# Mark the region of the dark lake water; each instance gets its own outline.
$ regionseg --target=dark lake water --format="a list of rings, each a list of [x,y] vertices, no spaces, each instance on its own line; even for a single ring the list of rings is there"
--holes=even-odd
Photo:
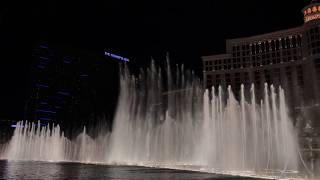
[[[177,170],[162,169],[156,168],[151,168],[132,166],[119,166],[97,165],[88,164],[72,163],[60,163],[38,162],[14,162],[0,161],[0,179],[100,179],[123,180],[208,180],[221,179],[219,180],[228,179],[228,180],[235,179],[233,180],[242,179],[250,179],[248,178],[244,178],[211,174]]]

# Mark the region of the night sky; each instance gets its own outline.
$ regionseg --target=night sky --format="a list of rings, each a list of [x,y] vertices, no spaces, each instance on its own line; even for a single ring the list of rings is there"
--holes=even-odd
[[[21,2],[12,0],[8,2],[0,2],[0,119],[21,119],[23,115],[23,109],[29,81],[29,73],[32,50],[39,41],[44,40],[67,46],[99,52],[106,50],[131,58],[131,62],[138,66],[145,66],[149,63],[151,56],[157,61],[163,61],[167,51],[176,63],[184,63],[188,67],[193,69],[201,76],[201,56],[225,52],[225,39],[259,34],[299,26],[303,24],[302,8],[310,2],[309,0],[246,0],[238,1],[216,0],[180,1],[166,1],[102,0],[98,1],[90,0],[85,1],[79,0],[67,0],[55,1],[51,0],[33,1],[25,1]]]

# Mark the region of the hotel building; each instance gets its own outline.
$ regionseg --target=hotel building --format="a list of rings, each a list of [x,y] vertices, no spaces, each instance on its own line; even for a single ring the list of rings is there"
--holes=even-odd
[[[217,55],[205,56],[202,57],[204,70],[203,72],[204,78],[204,83],[206,87],[217,86],[221,86],[225,88],[231,85],[234,93],[238,96],[240,89],[242,83],[248,90],[253,82],[258,96],[263,94],[264,83],[272,84],[277,87],[279,85],[285,89],[287,94],[289,104],[296,108],[308,105],[314,106],[319,104],[320,99],[320,5],[320,1],[314,0],[309,5],[302,9],[304,16],[304,23],[302,26],[270,33],[249,37],[226,40],[226,53]]]

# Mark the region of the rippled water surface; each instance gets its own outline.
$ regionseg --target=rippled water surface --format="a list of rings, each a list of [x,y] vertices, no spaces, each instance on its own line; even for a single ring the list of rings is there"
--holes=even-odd
[[[38,162],[14,162],[0,161],[0,179],[97,179],[128,180],[126,179],[139,180],[141,179],[146,180],[170,180],[174,179],[189,180],[200,180],[223,179],[247,179],[249,178],[244,178],[211,174],[177,170],[162,169],[156,168],[151,168],[132,166],[119,166],[97,165],[88,164],[70,163],[60,163]]]

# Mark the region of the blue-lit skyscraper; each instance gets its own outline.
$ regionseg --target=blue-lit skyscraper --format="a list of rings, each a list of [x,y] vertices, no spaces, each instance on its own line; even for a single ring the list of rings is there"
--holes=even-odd
[[[118,90],[118,65],[119,61],[111,57],[105,56],[104,52],[100,53],[86,52],[82,50],[52,46],[41,44],[34,49],[33,53],[32,78],[29,98],[26,104],[25,116],[25,120],[38,121],[43,125],[55,123],[59,123],[65,131],[70,132],[71,136],[78,133],[84,125],[93,127],[102,119],[110,126],[112,122],[113,111],[116,105]]]

